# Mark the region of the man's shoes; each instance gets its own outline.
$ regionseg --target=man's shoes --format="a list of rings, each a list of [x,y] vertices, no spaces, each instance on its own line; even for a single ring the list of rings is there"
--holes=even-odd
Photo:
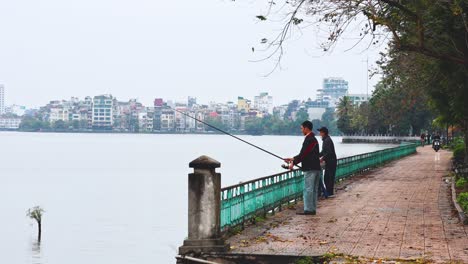
[[[297,215],[316,215],[316,211],[302,211],[300,212],[296,212]]]
[[[328,195],[327,198],[335,198],[335,195],[333,193],[332,195]]]

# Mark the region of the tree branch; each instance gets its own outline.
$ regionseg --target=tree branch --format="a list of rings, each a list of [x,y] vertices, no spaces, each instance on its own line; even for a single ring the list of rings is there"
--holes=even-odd
[[[405,51],[416,52],[424,55],[430,57],[443,60],[450,61],[454,62],[458,64],[465,64],[465,60],[462,58],[444,54],[440,54],[434,51],[430,50],[425,47],[416,46],[412,45],[399,45],[398,49],[402,51]]]

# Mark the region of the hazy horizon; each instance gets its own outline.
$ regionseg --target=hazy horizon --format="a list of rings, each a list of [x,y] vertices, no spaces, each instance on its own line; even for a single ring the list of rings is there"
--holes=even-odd
[[[149,106],[156,97],[177,101],[185,100],[187,96],[196,96],[200,103],[234,101],[239,96],[251,98],[261,92],[268,92],[273,96],[275,105],[285,104],[294,99],[315,98],[317,88],[321,88],[323,77],[342,77],[349,82],[350,93],[366,93],[366,60],[368,56],[370,67],[378,57],[380,47],[367,50],[360,48],[343,52],[355,43],[355,39],[346,39],[331,53],[324,53],[319,50],[317,36],[312,30],[304,30],[303,35],[297,34],[287,42],[281,68],[264,78],[274,67],[276,61],[272,59],[261,62],[252,62],[266,57],[269,53],[261,51],[260,38],[276,36],[281,28],[281,22],[259,21],[254,17],[265,12],[268,4],[251,1],[213,1],[198,3],[187,1],[157,3],[147,0],[127,1],[123,0],[73,1],[46,0],[40,1],[4,1],[0,13],[0,83],[5,85],[7,105],[15,104],[37,107],[45,104],[52,100],[67,99],[73,96],[81,98],[88,95],[111,94],[123,101],[134,98]],[[378,77],[369,81],[369,93],[377,81]]]

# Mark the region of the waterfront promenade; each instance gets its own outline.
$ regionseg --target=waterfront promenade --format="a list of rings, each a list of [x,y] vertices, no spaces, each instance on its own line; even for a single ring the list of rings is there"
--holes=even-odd
[[[424,259],[440,263],[454,261],[468,264],[468,226],[462,226],[453,210],[450,192],[449,173],[451,153],[446,151],[434,152],[430,147],[418,148],[417,154],[390,163],[385,166],[351,178],[340,184],[335,198],[320,201],[316,216],[295,215],[296,206],[292,206],[256,225],[250,226],[228,240],[231,246],[231,253],[244,254],[319,256],[328,253],[360,256],[372,259]]]

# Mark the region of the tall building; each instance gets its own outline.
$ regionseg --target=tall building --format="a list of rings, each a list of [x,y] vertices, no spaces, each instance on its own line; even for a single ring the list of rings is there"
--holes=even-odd
[[[171,109],[165,109],[163,110],[162,111],[160,121],[160,130],[166,132],[173,132],[175,128],[175,111]]]
[[[0,115],[5,113],[5,90],[4,85],[0,84]]]
[[[254,108],[263,112],[272,114],[273,112],[273,98],[266,92],[262,93],[260,93],[260,95],[254,97]]]
[[[113,125],[113,114],[114,104],[113,106],[114,101],[112,95],[101,95],[93,97],[92,115],[93,119],[92,120],[92,127],[95,129],[106,129],[104,130],[112,129]]]
[[[187,104],[189,109],[192,109],[193,106],[197,104],[197,99],[194,97],[190,97],[189,95],[188,99],[188,103]]]
[[[161,131],[161,119],[164,102],[162,98],[156,98],[154,101],[154,107],[153,126],[153,130],[156,131]]]
[[[348,91],[348,82],[342,78],[336,77],[332,77],[328,78],[324,78],[322,88],[317,90],[317,101],[329,102],[332,107],[336,105],[340,98],[347,95]]]

